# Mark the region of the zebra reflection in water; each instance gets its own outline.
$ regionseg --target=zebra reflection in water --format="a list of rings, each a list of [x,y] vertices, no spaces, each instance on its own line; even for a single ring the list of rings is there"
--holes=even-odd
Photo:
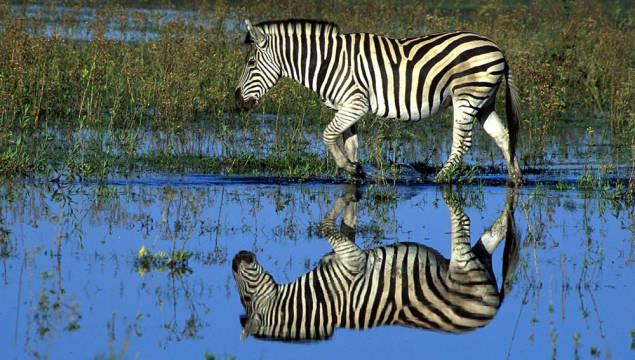
[[[355,232],[357,193],[353,188],[338,199],[321,224],[321,230],[333,248],[332,252],[323,257],[316,268],[288,284],[278,284],[258,263],[255,255],[243,250],[234,257],[232,265],[233,273],[246,314],[241,317],[243,339],[250,335],[260,338],[290,341],[313,340],[329,338],[337,327],[363,329],[385,325],[396,325],[458,333],[485,326],[495,315],[505,295],[505,279],[512,274],[518,259],[518,244],[513,215],[517,197],[514,189],[509,189],[503,211],[488,230],[484,232],[473,247],[470,243],[470,220],[463,211],[455,194],[448,190],[444,192],[443,198],[449,210],[451,223],[451,254],[449,260],[430,247],[416,243],[400,243],[363,250],[354,243]],[[504,237],[506,241],[503,253],[503,281],[499,291],[492,268],[491,255]],[[335,226],[336,218],[344,211],[339,231]]]

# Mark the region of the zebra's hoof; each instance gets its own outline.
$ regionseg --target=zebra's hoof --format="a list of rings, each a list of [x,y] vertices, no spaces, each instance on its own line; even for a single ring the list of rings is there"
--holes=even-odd
[[[507,180],[507,185],[511,187],[518,187],[522,186],[523,180],[522,182],[522,177],[509,176]]]
[[[446,172],[442,171],[437,174],[433,180],[434,183],[437,184],[446,184],[451,183],[452,177],[448,172]]]
[[[351,177],[351,180],[358,184],[364,184],[367,178],[366,175],[361,166],[358,162],[353,164],[354,168],[354,171],[350,173]]]
[[[342,196],[345,200],[348,203],[353,202],[357,202],[362,198],[362,194],[358,189],[357,184],[351,184],[353,185],[348,185],[346,191]]]

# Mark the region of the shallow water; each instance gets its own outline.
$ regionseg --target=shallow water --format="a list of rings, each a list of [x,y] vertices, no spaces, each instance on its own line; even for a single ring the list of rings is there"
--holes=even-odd
[[[101,129],[48,128],[48,133],[55,139],[61,153],[67,152],[80,141],[101,156],[109,155],[116,157],[133,149],[133,156],[161,159],[164,155],[190,156],[203,161],[211,157],[252,157],[262,159],[272,155],[284,157],[287,152],[312,155],[331,159],[321,139],[324,124],[285,116],[259,115],[244,116],[226,113],[222,119],[205,117],[196,122],[184,124],[182,132],[166,131],[145,126],[133,131],[112,132]],[[600,178],[614,185],[617,180],[627,184],[633,171],[633,147],[624,139],[614,135],[604,121],[587,121],[583,123],[570,123],[537,138],[532,133],[523,133],[517,148],[517,154],[526,184],[559,184],[569,185],[584,179],[594,181]],[[358,128],[360,142],[359,157],[371,183],[376,178],[393,179],[401,183],[430,183],[449,155],[452,143],[452,129],[450,120],[436,119],[399,124],[401,130],[387,135],[393,137],[377,136],[377,124],[361,124]],[[501,184],[507,179],[507,172],[501,151],[477,122],[474,130],[472,147],[464,156],[464,164],[472,168],[471,178],[486,184]],[[124,168],[124,176],[136,176],[142,179],[148,169],[141,167],[141,173],[130,173]],[[346,181],[346,175],[342,170],[337,178],[321,178],[322,181]],[[255,173],[249,175],[264,176],[259,181],[270,182],[267,177],[286,174]],[[163,160],[164,168],[151,168],[150,171],[171,171]],[[197,171],[194,160],[188,172]],[[318,177],[322,175],[309,171],[309,176]],[[378,169],[383,165],[383,173]]]
[[[93,23],[99,20],[106,20],[103,36],[106,40],[133,42],[155,40],[163,36],[160,28],[174,21],[181,21],[184,25],[201,30],[210,30],[217,21],[210,21],[215,15],[210,12],[189,11],[157,8],[153,9],[135,8],[126,8],[108,11],[101,8],[87,7],[47,6],[30,4],[26,6],[13,5],[9,7],[19,16],[39,21],[38,33],[45,36],[57,36],[65,39],[86,41],[93,40],[96,32]],[[233,19],[223,19],[223,28],[227,30],[239,29],[241,25],[240,21]]]
[[[305,184],[301,185],[262,184],[213,176],[186,176],[150,175],[137,180],[114,180],[104,184],[3,183],[0,187],[0,270],[2,299],[0,340],[8,359],[29,357],[72,358],[151,358],[201,358],[206,352],[220,357],[255,358],[320,358],[364,355],[368,357],[440,356],[490,358],[556,358],[589,357],[597,351],[600,357],[623,359],[633,355],[635,314],[630,310],[635,299],[633,256],[635,245],[635,222],[632,214],[608,202],[586,198],[584,194],[528,187],[521,189],[514,217],[520,243],[520,258],[508,294],[494,319],[485,327],[460,335],[399,327],[383,327],[362,331],[338,329],[330,340],[307,343],[268,342],[250,337],[241,343],[239,316],[244,313],[232,275],[231,259],[240,249],[255,252],[261,265],[280,283],[289,282],[313,268],[330,248],[317,226],[348,185]],[[437,250],[447,258],[450,254],[450,221],[441,186],[398,186],[396,202],[377,201],[373,187],[359,187],[362,198],[358,203],[356,244],[367,248],[412,240]],[[455,187],[452,194],[464,200],[463,210],[470,218],[473,244],[503,211],[507,191],[504,187]],[[167,269],[141,269],[135,266],[140,247],[155,253],[179,248],[193,253],[183,274],[172,273]],[[503,246],[499,246],[493,256],[493,269],[500,286]]]

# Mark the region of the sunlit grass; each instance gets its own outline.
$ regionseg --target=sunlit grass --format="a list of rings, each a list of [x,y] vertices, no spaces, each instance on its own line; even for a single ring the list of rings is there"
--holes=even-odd
[[[524,120],[520,132],[536,159],[544,160],[545,139],[563,124],[575,124],[585,119],[598,119],[610,126],[615,140],[635,145],[635,122],[633,118],[633,10],[621,2],[537,0],[528,5],[515,1],[445,1],[437,3],[367,1],[354,4],[343,0],[283,2],[265,1],[230,4],[222,1],[206,2],[196,5],[173,2],[111,1],[90,4],[96,6],[94,18],[81,19],[82,2],[63,2],[64,8],[55,19],[24,16],[25,6],[0,5],[0,99],[0,177],[38,177],[74,179],[103,179],[116,174],[125,175],[142,168],[157,171],[192,171],[231,174],[263,174],[305,178],[338,172],[326,152],[315,153],[299,140],[298,134],[309,134],[319,144],[321,129],[332,116],[315,94],[290,81],[281,81],[252,113],[243,113],[234,104],[233,91],[244,57],[241,20],[247,17],[255,21],[293,17],[325,19],[337,23],[343,32],[375,32],[397,37],[460,29],[477,32],[495,40],[505,52],[522,95]],[[387,175],[395,161],[386,156],[386,145],[412,138],[409,128],[367,117],[361,121],[371,164]],[[266,152],[252,152],[232,134],[247,127],[256,141],[264,131],[250,118],[253,113],[272,114],[276,119],[276,136]],[[222,151],[204,156],[176,151],[190,140],[191,125],[212,121],[217,124],[211,131],[223,147]],[[158,152],[147,153],[140,150],[142,130],[172,135]],[[178,8],[191,11],[191,15],[167,18],[144,9]],[[133,42],[114,39],[110,30],[135,34]],[[85,26],[89,40],[70,40],[65,34],[81,31]],[[51,21],[66,31],[50,30]],[[61,3],[44,1],[44,8]],[[633,180],[622,185],[633,190]],[[238,120],[228,123],[227,116]]]

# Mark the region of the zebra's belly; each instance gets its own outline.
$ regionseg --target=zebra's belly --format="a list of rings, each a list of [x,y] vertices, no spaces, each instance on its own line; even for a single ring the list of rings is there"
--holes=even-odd
[[[420,108],[417,106],[412,106],[418,103],[416,101],[406,102],[402,100],[399,105],[398,99],[386,99],[381,96],[376,96],[372,93],[369,100],[370,110],[372,114],[389,119],[397,119],[405,121],[416,121],[430,118],[436,115],[442,110],[448,107],[452,102],[450,96],[446,96],[442,101],[435,100],[431,106],[425,105]]]
[[[496,313],[497,308],[491,308],[490,311],[480,314],[471,314],[476,317],[465,316],[462,318],[441,316],[439,317],[435,316],[428,318],[416,318],[411,315],[417,313],[422,309],[408,308],[403,311],[391,325],[405,326],[413,328],[424,329],[454,333],[461,333],[471,331],[485,326],[492,320]],[[445,308],[430,309],[440,314],[449,311],[450,307]]]

